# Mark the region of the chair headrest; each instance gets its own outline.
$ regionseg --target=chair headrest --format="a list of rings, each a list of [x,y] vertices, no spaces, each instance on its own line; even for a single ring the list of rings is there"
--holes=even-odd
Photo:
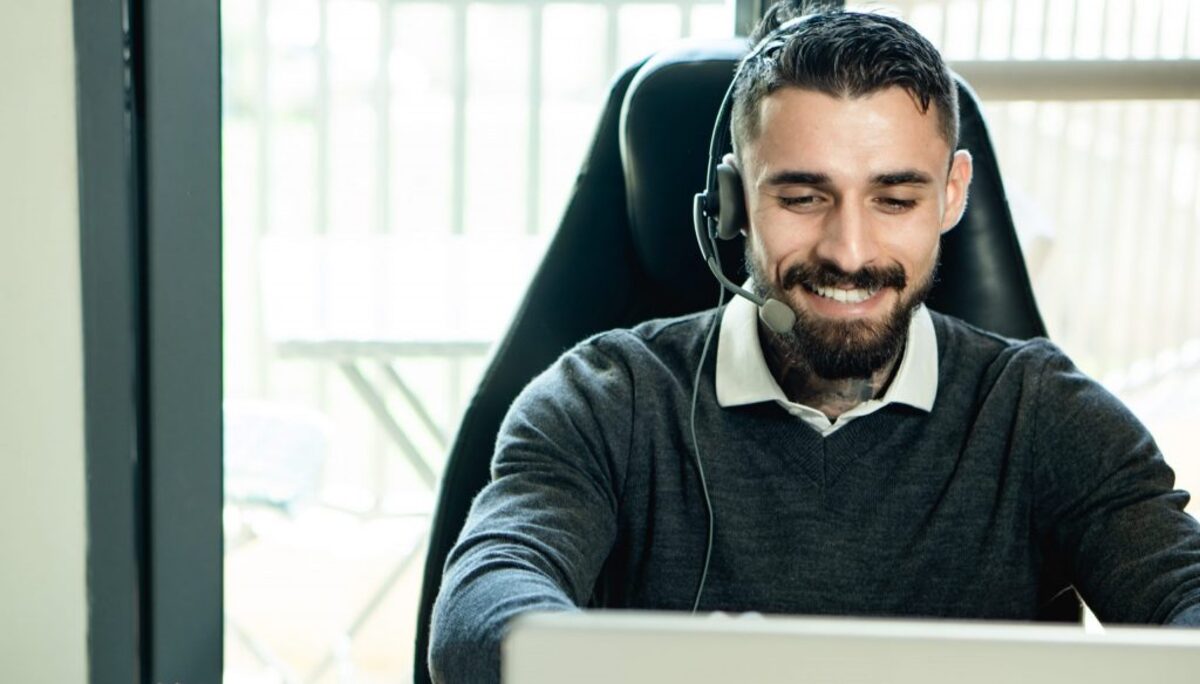
[[[705,189],[710,138],[720,105],[739,58],[748,48],[743,39],[688,41],[654,55],[640,70],[627,91],[622,111],[620,143],[633,244],[651,285],[691,304],[685,309],[696,310],[713,306],[716,284],[700,257],[691,221],[692,196]],[[744,277],[741,239],[720,244],[720,255],[726,274],[739,283]]]

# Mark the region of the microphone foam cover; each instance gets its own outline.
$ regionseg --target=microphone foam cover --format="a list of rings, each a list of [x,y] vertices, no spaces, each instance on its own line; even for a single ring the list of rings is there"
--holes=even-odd
[[[760,319],[773,331],[780,334],[787,334],[791,332],[796,320],[795,313],[790,307],[776,299],[767,299],[759,310]]]

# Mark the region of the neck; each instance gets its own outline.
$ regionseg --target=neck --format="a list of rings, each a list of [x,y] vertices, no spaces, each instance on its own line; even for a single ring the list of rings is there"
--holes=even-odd
[[[817,375],[806,362],[781,349],[773,336],[760,334],[760,338],[763,342],[764,356],[769,368],[782,390],[790,401],[808,406],[820,411],[832,421],[858,404],[884,395],[893,378],[903,348],[889,361],[867,378],[826,379]]]

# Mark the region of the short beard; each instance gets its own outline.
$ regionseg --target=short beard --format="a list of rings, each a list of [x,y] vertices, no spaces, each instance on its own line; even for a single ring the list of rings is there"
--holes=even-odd
[[[745,261],[753,290],[760,296],[779,300],[795,310],[796,321],[790,334],[780,334],[760,325],[760,334],[767,334],[769,343],[781,362],[792,368],[806,368],[822,379],[833,380],[870,377],[898,357],[905,345],[913,311],[926,300],[936,279],[936,266],[923,281],[909,286],[907,276],[899,265],[882,268],[866,268],[848,274],[829,261],[794,265],[784,273],[782,287],[772,282],[758,266],[747,246]],[[829,320],[795,308],[786,295],[786,289],[821,287],[848,286],[858,288],[875,289],[890,287],[899,293],[901,300],[882,322]]]

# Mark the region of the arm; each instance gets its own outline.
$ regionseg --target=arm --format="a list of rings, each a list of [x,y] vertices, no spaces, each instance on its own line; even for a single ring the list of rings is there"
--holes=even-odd
[[[572,610],[586,602],[616,536],[619,489],[631,426],[632,393],[628,370],[601,353],[595,340],[571,351],[535,380],[517,398],[501,426],[492,465],[492,479],[475,500],[463,530],[447,561],[442,588],[434,608],[430,650],[430,666],[435,682],[483,682],[499,680],[499,647],[507,623],[519,613],[534,610]]]
[[[1035,477],[1038,493],[1036,523],[1068,561],[1077,589],[1102,622],[1200,625],[1200,524],[1183,510],[1189,499],[1188,493],[1174,489],[1174,474],[1146,429],[1120,401],[1079,371],[1056,349],[1039,376],[1035,414]]]

